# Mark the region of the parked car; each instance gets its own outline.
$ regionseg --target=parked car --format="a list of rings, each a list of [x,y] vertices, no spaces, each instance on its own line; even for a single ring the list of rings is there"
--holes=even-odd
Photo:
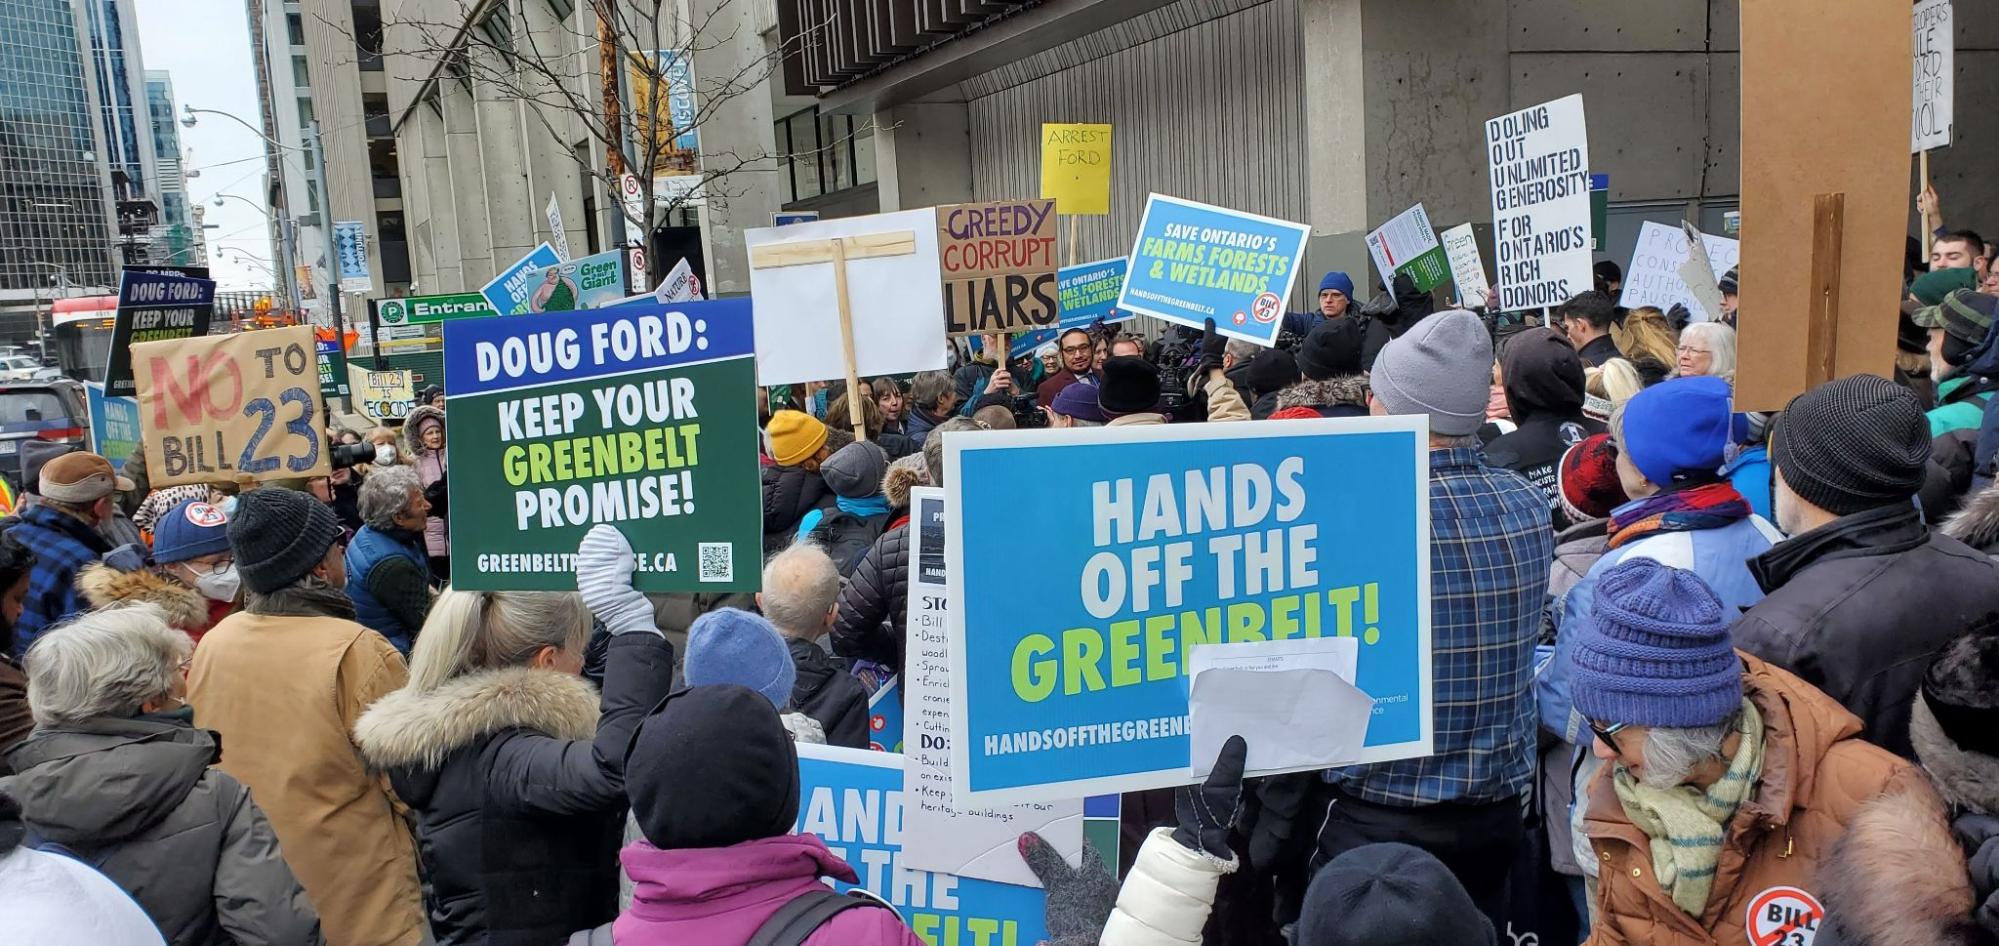
[[[41,380],[54,377],[57,373],[53,367],[46,367],[36,358],[23,354],[0,355],[0,381],[22,381]]]
[[[72,444],[82,449],[89,449],[89,419],[85,389],[82,384],[67,379],[41,382],[0,382],[0,472],[16,485],[21,486],[21,443],[34,440]]]

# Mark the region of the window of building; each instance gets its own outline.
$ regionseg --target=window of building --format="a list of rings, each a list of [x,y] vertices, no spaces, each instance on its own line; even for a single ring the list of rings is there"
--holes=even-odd
[[[383,43],[383,27],[379,3],[375,0],[353,0],[351,6],[358,67],[361,71],[382,71],[384,67],[382,55]]]
[[[363,115],[367,136],[371,138],[382,138],[391,137],[393,133],[391,126],[389,107],[387,96],[382,94],[364,94],[362,98]]]
[[[305,42],[302,15],[297,12],[287,12],[285,16],[287,32],[290,45],[295,46],[304,46]]]
[[[492,47],[507,55],[511,55],[514,48],[511,25],[505,5],[499,5],[479,26],[480,31]]]
[[[394,198],[402,196],[397,153],[397,144],[394,138],[370,139],[368,146],[373,195],[378,198]]]
[[[779,152],[785,156],[781,162],[781,183],[785,204],[793,203],[875,182],[874,126],[871,121],[856,122],[853,117],[844,115],[821,116],[814,107],[777,120],[774,127],[774,141]]]
[[[300,88],[309,88],[311,83],[308,64],[305,55],[294,55],[292,59],[293,81],[294,86]]]
[[[308,213],[315,214],[319,213],[319,198],[317,182],[309,180],[306,184],[307,208]]]
[[[572,0],[545,0],[549,8],[558,20],[564,23],[568,23],[575,10],[575,6]]]

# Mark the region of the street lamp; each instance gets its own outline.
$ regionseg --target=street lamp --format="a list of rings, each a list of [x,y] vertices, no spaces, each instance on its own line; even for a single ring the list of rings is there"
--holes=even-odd
[[[185,127],[194,128],[199,114],[211,114],[228,118],[245,128],[272,147],[304,154],[312,162],[321,203],[318,214],[322,232],[322,263],[329,283],[326,297],[329,301],[334,330],[338,336],[345,333],[337,268],[334,261],[333,229],[331,225],[331,192],[326,177],[326,164],[319,124],[316,119],[308,123],[306,129],[306,147],[300,148],[277,141],[239,117],[224,111],[196,108],[190,104],[184,104],[181,122]],[[284,219],[277,221],[289,244],[293,223],[286,209]],[[293,268],[291,246],[287,245],[287,269]],[[299,300],[293,299],[294,306],[299,305]]]

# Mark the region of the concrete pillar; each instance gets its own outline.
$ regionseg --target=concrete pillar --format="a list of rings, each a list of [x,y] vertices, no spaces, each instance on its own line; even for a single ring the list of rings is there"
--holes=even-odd
[[[475,81],[473,87],[474,109],[483,173],[481,183],[490,228],[491,252],[496,268],[504,268],[531,252],[539,241],[537,234],[546,227],[534,225],[539,209],[531,209],[526,140],[523,136],[519,101],[497,84]],[[509,67],[491,51],[474,51],[471,55],[492,57],[472,70],[474,75],[490,74]]]
[[[456,218],[461,276],[466,290],[475,290],[496,275],[497,265],[511,264],[518,255],[496,265],[483,181],[485,176],[475,104],[470,93],[456,79],[441,82],[445,151]]]
[[[440,113],[424,105],[418,113],[418,159],[427,197],[428,218],[419,225],[428,227],[429,245],[434,271],[425,284],[426,293],[463,291],[468,288],[462,264],[462,245],[459,234],[459,216],[448,154],[445,121]]]
[[[771,226],[771,214],[781,208],[769,76],[774,62],[757,25],[756,4],[719,0],[691,0],[691,22],[706,27],[691,43],[696,94],[704,119],[699,130],[704,173],[728,172],[711,183],[710,194],[701,211],[709,244],[707,255],[709,285],[713,296],[747,294],[750,289],[747,254],[742,235],[745,229]]]
[[[973,199],[968,110],[964,102],[924,102],[901,105],[874,114],[877,129],[874,137],[877,165],[878,193],[882,212],[912,209]]]

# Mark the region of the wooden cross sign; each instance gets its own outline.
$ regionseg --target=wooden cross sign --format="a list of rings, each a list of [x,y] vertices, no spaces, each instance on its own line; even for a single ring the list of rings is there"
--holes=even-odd
[[[751,269],[768,269],[830,262],[832,266],[848,396],[850,422],[857,440],[866,440],[863,409],[858,388],[854,334],[847,282],[846,264],[849,260],[914,255],[917,251],[915,233],[905,230],[822,239],[784,242],[752,247],[748,253]]]

